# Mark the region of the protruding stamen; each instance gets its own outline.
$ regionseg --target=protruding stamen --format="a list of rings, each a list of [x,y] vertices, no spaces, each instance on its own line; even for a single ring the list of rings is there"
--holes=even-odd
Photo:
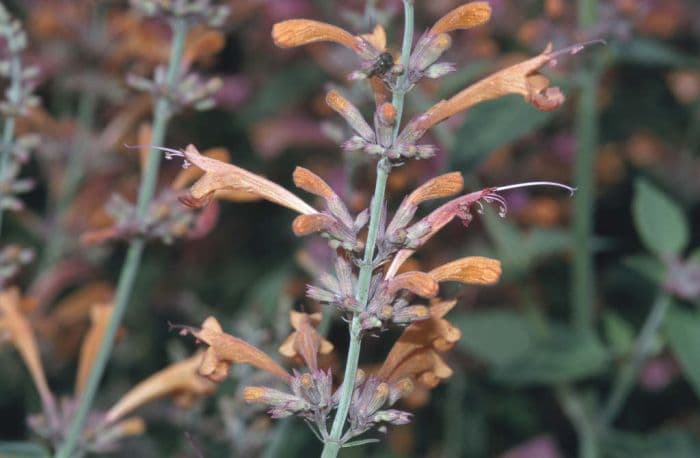
[[[575,44],[570,46],[560,49],[552,53],[552,57],[556,57],[558,56],[567,54],[572,55],[576,55],[584,49],[588,47],[596,44],[607,45],[607,42],[603,39],[595,39],[584,42]]]
[[[493,188],[494,191],[500,192],[508,190],[537,186],[550,186],[566,189],[572,197],[577,189],[561,183],[546,181],[534,181],[532,182],[528,182],[520,183],[504,186]]]
[[[175,157],[180,157],[184,158],[185,156],[183,151],[171,148],[161,147],[153,145],[133,145],[123,144],[128,149],[153,149],[165,152],[165,158],[169,160],[173,159]],[[183,163],[182,167],[186,169],[191,165],[190,162],[185,159]]]

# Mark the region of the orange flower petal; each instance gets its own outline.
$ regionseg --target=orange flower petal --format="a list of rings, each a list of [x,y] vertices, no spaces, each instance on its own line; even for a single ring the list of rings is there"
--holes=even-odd
[[[415,206],[425,201],[449,196],[460,192],[463,188],[464,182],[461,173],[457,172],[453,172],[436,177],[421,185],[408,196],[407,200]]]
[[[293,179],[296,186],[310,193],[326,199],[332,198],[336,195],[332,188],[321,178],[306,168],[300,167],[296,167],[293,173]]]
[[[353,50],[357,44],[354,36],[343,29],[333,25],[317,21],[305,19],[292,19],[277,23],[273,26],[272,33],[273,42],[279,47],[284,48],[290,48],[304,45],[316,42],[325,41],[335,42]]]
[[[477,284],[486,285],[496,283],[500,277],[501,273],[501,266],[500,261],[494,259],[483,257],[466,257],[461,259],[445,264],[432,270],[429,274],[438,282],[451,281],[457,281],[466,284]]]
[[[203,342],[209,345],[209,349],[205,353],[204,357],[198,373],[219,382],[227,375],[229,366],[233,363],[248,364],[265,371],[285,381],[289,381],[290,374],[261,350],[240,339],[225,333],[216,319],[211,315],[203,323],[201,329],[183,327],[183,332],[191,334]]]
[[[555,102],[563,103],[563,97],[553,93],[542,94],[545,88],[541,87],[542,79],[531,79],[540,68],[555,58],[558,53],[552,52],[551,43],[542,53],[535,57],[506,68],[487,77],[468,87],[451,98],[439,102],[422,115],[418,124],[420,129],[427,129],[457,113],[464,111],[478,103],[511,94],[520,94],[530,103],[534,103],[537,108],[543,107],[547,110],[556,109]]]
[[[333,350],[333,345],[319,334],[316,329],[321,320],[321,313],[308,314],[292,310],[290,313],[290,321],[295,331],[285,341],[280,347],[279,352],[283,355],[292,358],[301,356],[309,368],[313,370],[317,369],[318,361],[318,353],[327,354]]]
[[[471,2],[456,8],[449,12],[434,24],[430,32],[436,34],[450,32],[456,30],[465,30],[485,23],[490,19],[491,13],[491,6],[486,2]]]
[[[185,158],[206,173],[190,188],[191,199],[185,201],[191,205],[200,205],[207,202],[217,191],[230,190],[255,195],[303,214],[312,214],[318,212],[302,200],[284,188],[260,176],[241,168],[201,155],[193,145],[188,145],[184,152]]]
[[[219,53],[223,48],[225,44],[225,36],[220,32],[204,27],[197,27],[188,33],[186,45],[182,60],[182,67],[189,68],[193,62],[198,61],[206,60]]]
[[[215,384],[197,373],[202,361],[202,352],[187,359],[173,364],[152,375],[135,386],[122,397],[107,413],[105,419],[106,423],[112,423],[124,417],[138,408],[159,398],[186,393],[196,397],[210,394],[214,392],[216,388]]]
[[[41,398],[44,409],[51,422],[55,425],[56,413],[55,400],[48,386],[36,339],[32,329],[25,317],[20,313],[21,296],[17,287],[0,291],[0,341],[9,339],[20,355],[31,375],[33,381]]]
[[[93,364],[98,352],[113,310],[113,305],[109,304],[97,304],[92,306],[90,313],[91,323],[91,327],[88,331],[83,341],[80,352],[78,367],[75,385],[75,391],[76,397],[79,397],[85,386]]]
[[[386,32],[384,28],[381,24],[377,24],[371,33],[361,35],[361,37],[371,44],[375,48],[380,51],[386,49],[387,38],[386,37]]]
[[[438,285],[431,275],[422,272],[414,271],[403,273],[390,280],[389,285],[390,294],[394,294],[401,289],[406,289],[422,297],[430,298],[435,296],[438,291]]]

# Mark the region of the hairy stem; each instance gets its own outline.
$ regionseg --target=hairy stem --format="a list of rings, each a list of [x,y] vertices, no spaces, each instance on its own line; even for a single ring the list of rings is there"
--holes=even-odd
[[[100,348],[91,370],[76,413],[64,442],[56,454],[56,458],[70,458],[78,442],[108,360],[116,333],[120,325],[130,299],[134,283],[137,275],[146,241],[140,237],[131,241],[119,278],[111,317],[103,338],[100,343]],[[149,153],[146,165],[142,171],[142,178],[138,196],[137,207],[138,216],[142,218],[146,215],[155,192],[161,153],[153,148]],[[175,18],[172,23],[173,37],[166,82],[167,87],[171,87],[177,82],[188,28],[184,18]],[[171,111],[170,102],[167,96],[160,96],[156,102],[154,116],[151,144],[158,145],[163,143]]]
[[[321,458],[335,458],[342,446],[341,440],[353,394],[361,347],[362,331],[362,326],[359,313],[354,313],[349,330],[350,342],[339,403],[329,437],[324,446]],[[371,204],[371,211],[368,232],[362,264],[359,273],[355,296],[360,307],[365,307],[367,303],[370,283],[373,271],[373,262],[381,215],[384,204],[385,189],[391,165],[387,158],[378,161],[375,188]],[[405,20],[401,59],[401,63],[407,63],[410,55],[413,33],[413,0],[404,0]],[[396,139],[402,116],[407,73],[405,70],[397,82],[398,89],[393,95],[392,103],[396,109],[396,128],[394,132],[394,140]]]
[[[670,297],[665,293],[660,293],[656,299],[635,342],[630,355],[618,373],[614,381],[612,389],[605,404],[599,423],[601,429],[605,429],[612,424],[635,385],[635,380],[642,366],[652,352],[657,335],[671,303]]]

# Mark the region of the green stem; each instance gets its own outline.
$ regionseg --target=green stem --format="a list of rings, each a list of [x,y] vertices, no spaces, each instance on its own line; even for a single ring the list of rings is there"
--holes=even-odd
[[[78,130],[76,134],[62,186],[60,194],[53,212],[54,223],[56,226],[48,240],[39,268],[39,272],[43,272],[54,264],[62,255],[66,239],[66,235],[62,219],[66,211],[78,192],[79,187],[85,173],[86,165],[86,155],[90,146],[89,139],[93,126],[99,98],[95,92],[89,91],[81,94],[78,106]]]
[[[635,381],[642,366],[652,352],[660,328],[671,304],[671,300],[667,293],[660,293],[656,299],[636,340],[631,354],[615,378],[612,389],[606,403],[599,422],[601,429],[605,429],[612,424],[635,385]]]
[[[2,231],[4,209],[2,205],[2,201],[4,192],[2,188],[4,177],[12,155],[12,145],[15,127],[15,117],[8,117],[5,122],[3,129],[2,144],[0,152],[0,235]]]
[[[594,160],[598,139],[598,123],[596,106],[597,96],[597,73],[590,69],[583,71],[576,117],[576,131],[577,147],[574,176],[578,191],[574,203],[574,228],[575,252],[572,279],[573,322],[577,329],[584,332],[592,332],[593,322],[594,280],[592,245],[594,189]],[[595,24],[598,14],[598,0],[578,0],[577,5],[578,25],[581,30],[586,30]]]
[[[598,140],[598,123],[596,106],[597,92],[597,76],[595,72],[588,70],[582,76],[580,96],[577,109],[576,136],[578,145],[575,163],[575,183],[578,190],[574,202],[574,226],[575,254],[573,268],[572,288],[573,320],[575,327],[581,332],[592,332],[593,323],[594,283],[592,238],[593,234],[594,181],[594,161]]]
[[[16,118],[15,113],[9,115],[5,121],[3,128],[2,144],[0,151],[0,235],[2,231],[3,217],[4,211],[2,204],[4,190],[2,188],[4,176],[12,158]],[[10,59],[10,87],[8,91],[8,101],[12,106],[16,106],[20,101],[22,90],[22,63],[19,54],[13,54]]]
[[[349,330],[350,340],[340,399],[329,437],[324,445],[322,458],[335,458],[342,446],[341,439],[353,394],[361,347],[362,331],[362,325],[359,313],[354,313]],[[381,214],[384,204],[386,185],[391,167],[390,162],[385,158],[377,163],[375,188],[371,204],[371,209],[368,232],[362,264],[359,271],[356,289],[356,299],[361,308],[366,307],[369,293],[370,282],[374,268],[373,264],[376,242],[378,234]],[[403,0],[405,17],[401,61],[404,65],[408,62],[411,50],[414,23],[413,0]],[[402,118],[406,83],[407,70],[397,79],[396,90],[393,95],[392,102],[396,110],[396,127],[393,140],[397,137]]]
[[[76,413],[64,442],[56,454],[56,458],[68,458],[72,456],[80,437],[88,414],[92,405],[98,386],[107,364],[116,333],[120,325],[130,298],[145,246],[145,239],[137,238],[130,242],[125,261],[119,277],[114,303],[114,308],[83,392]],[[137,214],[141,220],[146,216],[155,192],[161,153],[157,150],[151,148],[145,168],[142,171],[142,179],[137,200]],[[177,18],[172,21],[173,38],[166,81],[166,86],[171,89],[177,81],[180,69],[188,27],[184,18]],[[170,115],[170,102],[167,96],[162,96],[156,101],[151,144],[158,145],[163,143]]]
[[[556,388],[556,395],[565,413],[570,420],[576,431],[578,442],[578,454],[579,458],[597,458],[599,455],[597,435],[597,431],[596,427],[591,420],[591,416],[585,407],[579,396],[568,386],[561,386]]]
[[[577,5],[577,10],[578,24],[580,28],[585,29],[590,27],[596,24],[598,16],[598,0],[578,0]]]

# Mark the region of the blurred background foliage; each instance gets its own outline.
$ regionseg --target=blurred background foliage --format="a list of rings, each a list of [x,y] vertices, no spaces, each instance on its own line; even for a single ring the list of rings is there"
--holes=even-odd
[[[507,193],[509,211],[505,219],[488,210],[465,229],[454,222],[417,254],[416,263],[426,269],[459,255],[487,255],[502,260],[504,276],[495,288],[460,288],[452,319],[464,336],[448,359],[456,374],[424,399],[415,400],[415,420],[407,427],[391,428],[382,444],[346,450],[343,456],[415,456],[551,458],[570,456],[700,457],[700,311],[699,191],[700,178],[700,4],[693,0],[524,0],[490,0],[494,12],[489,24],[458,35],[447,57],[460,69],[438,84],[424,82],[407,97],[407,114],[415,114],[488,72],[540,51],[551,41],[556,49],[594,38],[604,38],[608,44],[562,60],[548,73],[569,97],[561,109],[543,114],[514,96],[481,104],[430,133],[441,149],[434,159],[407,163],[389,177],[390,210],[418,184],[443,171],[461,171],[469,190],[533,180],[559,181],[580,187],[574,198],[547,190]],[[125,73],[149,68],[148,58],[158,61],[168,29],[148,20],[114,34],[115,17],[130,20],[127,4],[109,1],[30,0],[6,2],[28,27],[30,60],[41,67],[40,88],[46,119],[27,126],[43,136],[38,155],[22,171],[39,185],[24,197],[26,209],[7,218],[3,239],[34,248],[38,257],[12,281],[29,291],[58,271],[40,269],[42,254],[56,232],[31,230],[55,204],[48,182],[64,170],[67,158],[89,140],[87,173],[73,202],[60,271],[77,270],[49,296],[53,305],[86,285],[115,281],[123,253],[121,244],[81,247],[78,237],[97,217],[88,218],[115,189],[131,189],[139,168],[135,153],[120,145],[136,142],[137,123],[109,148],[94,146],[114,117],[139,104],[138,97],[124,85]],[[356,211],[368,206],[373,160],[341,154],[337,144],[345,129],[322,101],[328,87],[341,87],[359,106],[370,107],[371,95],[365,86],[345,81],[354,61],[347,50],[321,44],[305,50],[284,51],[274,48],[269,33],[273,22],[296,16],[333,22],[359,34],[379,22],[387,28],[391,50],[399,47],[402,3],[396,0],[231,0],[223,50],[200,65],[225,81],[212,111],[186,113],[174,119],[165,146],[178,148],[192,142],[201,150],[225,146],[233,162],[291,188],[291,171],[299,164],[323,176]],[[302,295],[312,264],[326,270],[325,242],[293,237],[290,212],[269,203],[221,204],[217,225],[204,238],[150,245],[97,404],[108,406],[132,385],[171,362],[189,355],[192,345],[168,330],[168,323],[199,324],[206,315],[216,315],[227,330],[273,352],[287,334],[289,307],[312,311],[317,307]],[[216,395],[187,411],[160,401],[143,409],[149,432],[128,442],[114,456],[273,456],[299,456],[320,451],[319,444],[299,421],[272,422],[240,400],[238,381],[254,377],[247,368],[238,368]],[[40,405],[15,352],[0,350],[0,440],[21,441],[31,438],[25,420]],[[56,393],[70,393],[75,371],[77,345],[88,326],[85,317],[38,332],[50,384]],[[416,2],[416,30],[422,31],[460,1]],[[361,358],[368,364],[381,361],[390,347],[369,337]],[[346,325],[335,321],[328,332],[341,355],[347,345]],[[77,114],[89,96],[98,99],[87,124]],[[177,172],[179,164],[164,163],[162,186]],[[31,456],[43,453],[30,445],[13,444]],[[606,424],[606,434],[595,433],[599,424]],[[586,278],[586,255],[593,261]],[[0,454],[12,457],[9,444]]]

